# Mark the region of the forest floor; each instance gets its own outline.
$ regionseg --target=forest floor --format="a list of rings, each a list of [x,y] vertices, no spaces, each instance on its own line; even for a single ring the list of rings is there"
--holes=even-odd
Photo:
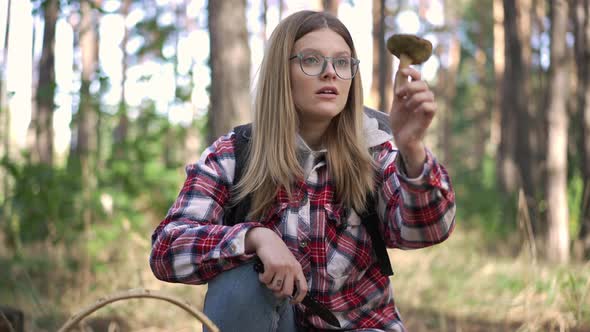
[[[391,250],[390,255],[396,273],[392,278],[396,301],[409,332],[433,331],[449,332],[486,331],[590,331],[590,263],[553,266],[536,263],[520,252],[518,239],[503,242],[494,247],[477,232],[458,229],[446,242],[431,248],[411,251]],[[9,259],[0,252],[0,304],[22,309],[26,316],[26,331],[56,331],[70,315],[110,294],[129,289],[149,289],[172,295],[201,310],[206,287],[164,283],[154,278],[147,264],[150,246],[149,229],[145,234],[130,230],[125,239],[115,239],[109,249],[101,256],[105,263],[97,269],[86,292],[67,284],[77,284],[83,274],[63,276],[58,270],[44,271],[22,265],[9,264],[2,267]],[[118,331],[202,331],[199,322],[183,310],[166,302],[147,299],[133,299],[111,304],[90,315],[85,321],[86,325],[94,327],[93,331],[113,331],[112,326],[119,325]],[[53,253],[54,259],[59,259],[59,253]]]

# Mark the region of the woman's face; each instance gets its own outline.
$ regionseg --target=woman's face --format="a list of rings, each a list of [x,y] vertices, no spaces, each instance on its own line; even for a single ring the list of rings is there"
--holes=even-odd
[[[290,59],[291,84],[293,99],[302,125],[314,122],[328,122],[342,111],[346,104],[352,80],[346,80],[341,78],[336,74],[332,61],[328,61],[324,71],[319,76],[310,76],[302,71],[299,58]],[[291,55],[301,54],[313,57],[302,60],[312,64],[316,60],[323,61],[322,56],[329,57],[351,57],[351,50],[341,36],[328,28],[319,30],[313,31],[305,35],[295,42],[293,51]],[[342,67],[342,62],[336,65]]]

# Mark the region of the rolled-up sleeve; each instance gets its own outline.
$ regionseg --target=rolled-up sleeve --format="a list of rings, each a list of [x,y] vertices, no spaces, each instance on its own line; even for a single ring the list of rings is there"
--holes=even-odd
[[[445,168],[437,162],[432,153],[427,150],[422,173],[417,178],[409,178],[405,175],[401,161],[401,156],[391,143],[387,142],[382,145],[382,149],[377,155],[378,175],[378,209],[382,222],[381,227],[387,247],[406,249],[420,248],[430,246],[441,242],[448,238],[454,228],[455,222],[455,194],[452,187],[451,180]]]
[[[202,284],[224,271],[236,266],[253,256],[245,254],[244,244],[246,232],[253,227],[262,226],[253,222],[240,223],[234,226],[223,226],[224,208],[229,199],[235,168],[235,157],[233,151],[233,133],[219,139],[205,150],[197,163],[186,167],[186,180],[176,200],[165,218],[158,226],[152,235],[152,248],[149,260],[150,266],[155,276],[162,281],[196,284]]]

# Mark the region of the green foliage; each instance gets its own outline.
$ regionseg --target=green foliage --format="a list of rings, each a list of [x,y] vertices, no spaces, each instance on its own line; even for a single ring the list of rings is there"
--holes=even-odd
[[[499,291],[506,291],[512,294],[517,294],[523,290],[526,286],[526,284],[522,277],[516,276],[512,274],[500,274],[495,277],[496,281],[495,285]]]
[[[174,156],[170,151],[178,148],[178,142],[183,142],[183,136],[184,130],[171,126],[166,117],[157,113],[153,107],[143,111],[137,119],[131,125],[129,135],[121,148],[125,153],[121,156],[112,155],[108,163],[109,167],[103,172],[103,186],[109,189],[109,193],[119,198],[115,200],[115,208],[133,215],[139,199],[144,201],[142,205],[150,207],[155,213],[160,214],[167,210],[172,203],[178,191],[181,180],[179,170],[182,166],[183,160],[170,160],[165,156]],[[170,146],[170,139],[176,146]],[[173,137],[167,140],[167,136]]]
[[[567,197],[569,213],[569,224],[570,236],[576,239],[580,231],[581,225],[581,207],[583,196],[583,192],[584,180],[577,170],[568,180]]]
[[[457,199],[457,219],[459,224],[473,228],[482,228],[485,234],[492,240],[505,237],[516,229],[517,198],[515,194],[504,195],[499,188],[496,172],[496,160],[488,145],[492,118],[493,104],[496,91],[489,87],[494,85],[493,48],[493,33],[492,0],[482,1],[462,1],[462,4],[452,4],[449,10],[457,12],[457,16],[463,18],[457,32],[461,45],[461,55],[456,80],[456,94],[451,102],[453,139],[452,144],[452,160],[449,165],[453,171],[452,177]]]
[[[9,210],[12,221],[8,226],[7,234],[11,234],[10,243],[14,244],[22,242],[27,243],[49,239],[56,242],[71,240],[74,235],[81,230],[81,225],[76,210],[80,208],[80,187],[77,176],[62,168],[54,168],[44,164],[24,163],[17,163],[4,157],[0,165],[12,179],[14,187],[2,206],[4,216]]]
[[[495,160],[488,156],[484,160],[480,168],[473,170],[461,169],[453,179],[454,188],[456,192],[457,202],[457,220],[463,225],[474,228],[483,228],[484,232],[492,239],[506,236],[516,228],[516,221],[517,201],[515,195],[502,195],[497,186],[495,171]]]
[[[184,162],[181,151],[187,129],[170,125],[166,114],[159,113],[149,104],[136,118],[129,118],[128,134],[123,142],[113,146],[113,131],[118,119],[116,115],[101,113],[100,133],[101,149],[96,157],[97,185],[90,196],[92,201],[84,202],[85,191],[78,167],[66,167],[32,163],[27,156],[14,160],[4,158],[0,164],[0,170],[8,177],[11,188],[7,195],[0,197],[0,219],[8,221],[0,223],[2,238],[0,245],[6,245],[8,251],[0,251],[0,303],[24,304],[37,312],[30,323],[33,327],[57,329],[70,313],[63,313],[59,298],[76,288],[85,297],[97,287],[106,287],[95,283],[84,285],[81,276],[85,273],[95,276],[105,275],[121,267],[121,260],[130,259],[121,244],[140,240],[146,261],[136,265],[146,267],[149,250],[149,235],[158,219],[162,219],[176,196],[183,179],[182,167]],[[91,225],[85,225],[81,216],[89,212],[92,218]]]
[[[166,114],[158,114],[153,106],[142,111],[137,119],[129,122],[129,135],[123,143],[110,149],[102,149],[100,159],[96,168],[98,181],[97,188],[91,194],[91,202],[84,202],[82,198],[84,190],[79,168],[55,166],[32,163],[26,157],[19,162],[5,158],[1,161],[0,166],[13,184],[12,189],[1,201],[0,212],[9,221],[0,225],[8,244],[18,256],[20,247],[48,241],[55,244],[61,243],[68,247],[79,241],[82,237],[87,238],[85,246],[92,259],[98,259],[105,249],[130,230],[140,230],[143,234],[147,216],[163,217],[175,198],[183,179],[182,168],[184,162],[180,153],[172,153],[181,147],[186,130],[169,124]],[[107,143],[112,142],[111,131],[115,122],[114,117],[102,113],[101,134],[102,140]],[[86,233],[81,215],[88,211],[93,217],[90,234]],[[124,153],[115,156],[117,149]]]
[[[565,303],[567,310],[573,313],[577,320],[581,321],[585,317],[590,317],[590,304],[588,299],[590,288],[590,279],[586,278],[581,275],[577,275],[569,271],[565,271],[560,277],[559,287],[565,299]]]

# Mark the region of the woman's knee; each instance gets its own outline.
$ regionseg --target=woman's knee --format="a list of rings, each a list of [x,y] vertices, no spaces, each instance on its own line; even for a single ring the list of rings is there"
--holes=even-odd
[[[276,329],[285,307],[291,305],[284,299],[279,299],[263,284],[259,280],[251,262],[246,264],[224,272],[208,283],[208,290],[205,298],[204,313],[223,331],[271,331]]]
[[[258,280],[258,274],[254,271],[252,263],[247,263],[235,268],[224,272],[209,282],[206,300],[218,302],[227,302],[227,306],[259,305],[264,304],[272,306],[275,305],[280,305],[281,301],[273,295],[273,293],[263,284]]]

